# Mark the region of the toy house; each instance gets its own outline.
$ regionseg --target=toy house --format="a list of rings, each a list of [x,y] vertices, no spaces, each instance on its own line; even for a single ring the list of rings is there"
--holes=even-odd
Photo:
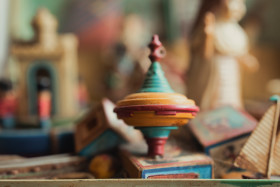
[[[34,124],[38,123],[39,107],[40,89],[38,88],[41,80],[47,80],[49,83],[47,87],[50,97],[49,96],[50,118],[70,118],[78,112],[77,101],[77,86],[76,82],[78,82],[77,69],[77,38],[72,34],[58,34],[57,29],[58,23],[54,16],[46,9],[39,9],[33,20],[32,25],[34,32],[34,40],[27,42],[16,42],[12,44],[11,51],[12,58],[16,61],[19,71],[17,79],[18,87],[17,86],[20,104],[18,110],[19,115],[18,118],[21,123]]]

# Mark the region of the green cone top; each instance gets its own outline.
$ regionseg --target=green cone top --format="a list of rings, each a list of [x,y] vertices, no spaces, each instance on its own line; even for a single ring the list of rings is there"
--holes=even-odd
[[[145,79],[142,87],[139,92],[159,92],[170,93],[174,93],[174,92],[170,86],[166,78],[159,62],[158,62],[165,54],[164,48],[159,40],[159,39],[158,35],[154,35],[150,44],[149,45],[151,52],[149,56],[149,57],[151,61],[152,62]]]
[[[167,80],[164,75],[164,73],[162,69],[160,64],[157,62],[153,62],[150,67],[147,74],[142,87],[139,92],[161,92],[170,93],[174,93]]]

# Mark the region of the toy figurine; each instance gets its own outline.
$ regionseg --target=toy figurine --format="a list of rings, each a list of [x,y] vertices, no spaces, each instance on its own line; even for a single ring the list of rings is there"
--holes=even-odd
[[[116,107],[114,110],[117,114],[119,118],[124,120],[129,125],[139,128],[143,133],[148,145],[148,155],[152,157],[163,156],[164,154],[164,146],[171,130],[175,129],[179,126],[187,124],[188,120],[194,118],[199,109],[195,104],[193,100],[188,99],[183,95],[176,93],[174,93],[164,75],[159,62],[164,55],[164,49],[157,35],[154,35],[150,44],[149,47],[151,51],[149,57],[152,62],[145,79],[142,87],[138,93],[129,95],[124,99],[118,102]]]
[[[1,79],[0,82],[0,126],[1,124],[3,128],[7,129],[14,128],[15,126],[15,121],[14,121],[16,106],[16,97],[12,87],[12,83],[8,80],[4,79]]]
[[[239,108],[243,108],[243,104],[241,94],[241,76],[240,65],[244,65],[248,70],[255,71],[258,69],[258,63],[255,57],[249,54],[248,49],[248,39],[245,32],[237,22],[242,18],[246,11],[244,0],[203,0],[198,15],[197,19],[194,24],[192,39],[192,54],[193,54],[191,66],[188,75],[188,95],[197,101],[202,110],[207,110],[216,108],[225,105],[230,105]]]
[[[40,126],[43,128],[47,128],[50,127],[50,123],[51,107],[51,97],[50,84],[50,80],[46,77],[42,77],[38,82],[38,104],[38,113],[40,122]]]
[[[79,75],[78,81],[78,85],[77,96],[79,104],[79,108],[82,110],[87,108],[89,104],[89,99],[87,87],[86,87],[84,79],[80,76]]]
[[[263,116],[258,125],[253,132],[241,150],[239,155],[235,161],[235,166],[250,170],[250,171],[257,172],[262,174],[269,179],[273,175],[280,175],[280,138],[279,125],[280,103],[280,98],[277,94],[270,99],[273,103]]]

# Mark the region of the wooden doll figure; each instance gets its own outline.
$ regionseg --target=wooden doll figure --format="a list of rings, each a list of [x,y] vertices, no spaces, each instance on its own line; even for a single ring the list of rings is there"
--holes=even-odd
[[[38,88],[38,112],[40,124],[41,129],[42,128],[49,128],[51,124],[50,124],[51,106],[51,98],[50,85],[50,81],[48,78],[44,77],[40,77],[38,81],[37,90]]]
[[[14,92],[12,88],[12,83],[9,81],[5,79],[1,79],[3,80],[0,80],[0,124],[3,128],[8,129],[14,128],[15,124],[14,118],[16,107],[16,97]]]
[[[243,103],[241,97],[241,92],[240,65],[244,65],[245,68],[255,72],[258,68],[258,63],[256,59],[248,53],[248,39],[245,32],[237,22],[242,18],[246,11],[244,0],[203,0],[199,11],[197,19],[194,25],[192,36],[192,61],[188,76],[188,96],[196,101],[200,106],[202,110],[207,110],[216,108],[225,105],[230,105],[239,108],[243,108]]]

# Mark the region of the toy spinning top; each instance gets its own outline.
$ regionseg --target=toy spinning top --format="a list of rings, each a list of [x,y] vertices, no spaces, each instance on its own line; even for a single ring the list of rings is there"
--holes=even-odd
[[[141,130],[148,144],[148,155],[154,157],[158,155],[163,157],[164,153],[164,146],[171,130],[176,129],[180,126],[187,124],[188,120],[194,118],[199,109],[193,100],[187,99],[187,97],[181,94],[175,93],[170,86],[166,78],[159,62],[164,55],[164,48],[159,40],[158,35],[154,35],[149,46],[151,50],[149,57],[152,63],[149,69],[141,89],[136,93],[129,95],[122,100],[118,102],[116,107],[113,111],[117,113],[119,119],[123,119],[127,124],[135,127]]]

